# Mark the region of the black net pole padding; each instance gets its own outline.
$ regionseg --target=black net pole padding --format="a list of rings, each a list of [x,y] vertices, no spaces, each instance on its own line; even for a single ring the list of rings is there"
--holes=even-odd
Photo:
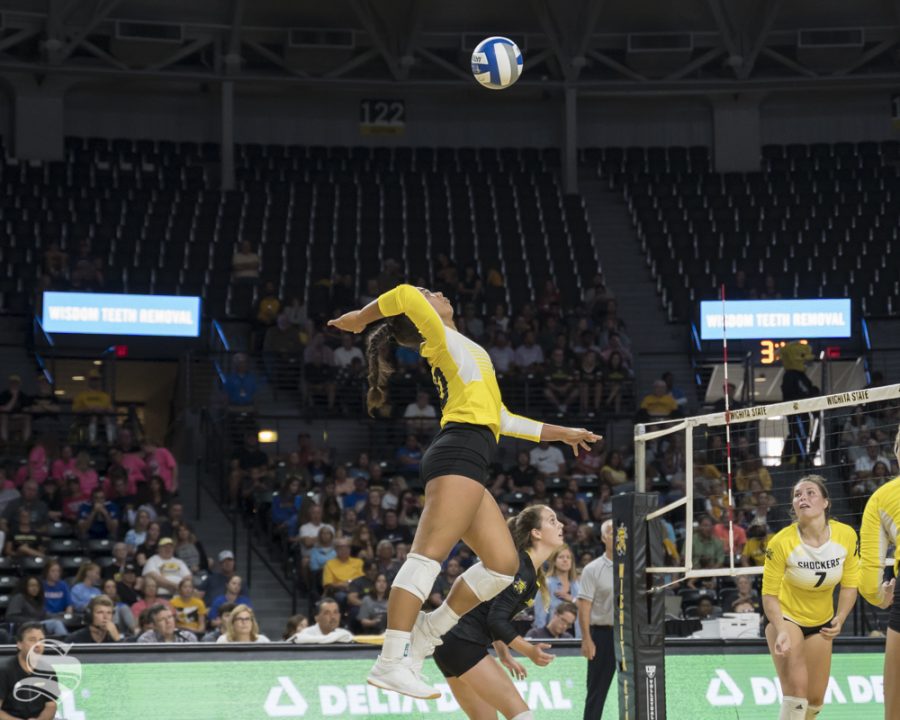
[[[613,496],[612,502],[614,529],[614,624],[620,715],[621,720],[665,720],[665,606],[663,593],[649,593],[654,579],[646,574],[646,568],[664,565],[663,524],[658,518],[647,523],[646,516],[658,507],[658,495],[645,493],[628,493]]]

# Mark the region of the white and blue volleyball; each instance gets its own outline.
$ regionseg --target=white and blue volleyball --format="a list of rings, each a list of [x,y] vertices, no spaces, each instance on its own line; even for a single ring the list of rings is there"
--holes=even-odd
[[[488,38],[480,42],[473,51],[471,62],[472,66],[472,71],[477,81],[486,88],[497,90],[508,88],[517,81],[523,71],[523,57],[517,45],[510,39],[498,36]]]

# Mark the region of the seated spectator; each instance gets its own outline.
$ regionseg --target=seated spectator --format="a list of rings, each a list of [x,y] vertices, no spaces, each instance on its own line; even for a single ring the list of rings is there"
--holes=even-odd
[[[97,432],[99,423],[103,423],[106,435],[106,441],[110,444],[114,442],[116,437],[116,423],[115,410],[110,395],[103,390],[101,378],[99,371],[93,370],[88,373],[87,384],[87,389],[77,394],[73,400],[72,411],[83,418],[87,428],[88,442],[92,445],[97,445]]]
[[[367,496],[367,501],[361,508],[357,508],[358,516],[358,521],[367,524],[373,531],[377,531],[383,521],[383,511],[382,507],[383,493],[381,487],[372,486],[369,490]]]
[[[158,583],[151,577],[142,578],[141,594],[141,598],[131,606],[132,616],[138,618],[143,613],[156,605],[162,604],[170,608],[174,612],[169,599],[158,596]]]
[[[430,402],[430,397],[427,392],[419,391],[415,402],[407,405],[403,415],[406,425],[407,433],[426,439],[430,438],[438,429],[439,423],[436,409]]]
[[[151,517],[149,511],[145,508],[141,508],[136,511],[133,527],[126,532],[124,541],[131,554],[135,553],[138,547],[144,543],[147,537],[147,531],[151,521]]]
[[[165,489],[162,480],[157,476],[152,476],[149,480],[138,487],[138,492],[135,499],[137,505],[137,509],[142,509],[147,510],[153,521],[159,519],[161,523],[168,511],[172,498]]]
[[[113,562],[103,568],[102,577],[115,579],[118,575],[119,577],[128,563],[129,565],[129,547],[123,542],[118,542],[113,545],[112,554]]]
[[[65,444],[61,449],[59,458],[53,461],[51,468],[51,477],[59,482],[62,482],[74,476],[74,472],[76,465],[76,461],[73,449],[70,444]]]
[[[80,612],[84,610],[90,600],[95,597],[101,594],[101,590],[99,586],[101,581],[101,571],[99,566],[95,563],[87,562],[80,567],[75,577],[70,593],[71,602],[75,610]]]
[[[164,604],[153,605],[149,610],[150,619],[153,628],[141,634],[137,639],[138,643],[174,643],[197,642],[196,636],[191,632],[177,628],[175,622],[175,616],[171,609]]]
[[[182,523],[177,526],[176,532],[175,557],[182,560],[189,568],[192,574],[197,575],[208,568],[208,560],[203,546],[187,523]]]
[[[30,418],[32,432],[39,435],[46,435],[51,441],[50,451],[56,450],[56,439],[60,434],[59,414],[61,408],[54,391],[45,373],[41,372],[36,375],[37,393],[30,398],[30,403],[25,409]]]
[[[169,504],[165,512],[165,517],[159,518],[161,525],[161,530],[163,535],[169,537],[174,537],[178,528],[184,523],[184,505],[175,498]]]
[[[762,462],[758,455],[750,455],[739,464],[734,483],[735,490],[741,493],[745,493],[749,491],[751,482],[754,480],[760,481],[761,489],[768,491],[772,490],[772,479],[770,474],[766,468],[762,465]]]
[[[53,559],[47,562],[43,574],[44,607],[49,616],[61,616],[74,610],[70,596],[69,585],[62,578],[62,566],[57,560]]]
[[[353,556],[358,557],[364,560],[372,560],[375,556],[375,537],[369,526],[362,523],[356,523],[354,519],[355,527],[351,536],[351,552]],[[347,513],[353,513],[353,511],[348,510]]]
[[[6,609],[5,621],[9,623],[20,624],[31,622],[38,622],[44,629],[46,634],[50,636],[63,637],[69,633],[61,620],[49,617],[45,605],[44,590],[40,580],[34,576],[27,576],[20,579],[16,593],[12,596]]]
[[[562,602],[555,609],[552,617],[546,625],[540,628],[534,627],[525,634],[526,639],[562,639],[575,637],[571,631],[577,619],[577,606],[570,602]]]
[[[625,363],[622,353],[614,351],[605,358],[606,366],[604,372],[604,381],[606,392],[605,406],[616,414],[621,413],[621,407],[626,388],[630,387],[630,382],[634,376],[631,368]]]
[[[129,562],[125,566],[122,571],[112,578],[116,581],[116,592],[121,601],[128,605],[129,608],[139,601],[140,597],[139,592],[141,587],[137,573],[137,569],[134,563]]]
[[[230,616],[236,606],[234,603],[223,603],[218,610],[218,619],[219,625],[213,628],[202,636],[201,642],[217,642],[219,637],[223,636],[225,630]]]
[[[184,562],[174,556],[174,543],[172,538],[166,537],[160,539],[156,554],[149,558],[143,568],[143,578],[151,578],[157,582],[159,595],[169,598],[177,592],[179,583],[183,579],[191,576],[191,570]]]
[[[336,548],[334,542],[334,532],[330,525],[323,525],[320,530],[317,543],[313,547],[310,552],[309,559],[309,568],[314,573],[323,572],[326,564],[337,555]]]
[[[97,488],[91,494],[91,500],[82,504],[79,510],[78,528],[81,536],[90,539],[110,539],[115,537],[118,529],[118,514],[119,510],[116,504],[107,500],[103,489]]]
[[[525,375],[541,374],[545,358],[542,348],[537,344],[535,334],[531,329],[524,333],[522,344],[516,348],[514,358],[515,364]]]
[[[363,575],[363,561],[359,558],[350,557],[350,543],[348,539],[343,538],[336,541],[334,545],[336,556],[326,562],[324,567],[322,580],[324,592],[334,597],[342,606],[346,600],[351,581]]]
[[[259,386],[258,376],[250,370],[248,357],[242,353],[236,353],[232,360],[232,370],[226,377],[223,385],[223,389],[228,400],[229,405],[232,409],[240,411],[251,409],[254,405]]]
[[[381,540],[376,546],[376,552],[375,559],[378,566],[378,572],[385,574],[391,582],[401,566],[397,559],[394,545],[388,540]]]
[[[17,628],[15,637],[17,653],[6,658],[0,666],[0,699],[3,714],[8,718],[17,718],[41,720],[51,720],[56,717],[58,704],[56,700],[59,686],[56,673],[48,669],[36,670],[32,668],[32,653],[42,653],[45,636],[44,630],[39,624],[29,622],[21,625]],[[34,687],[41,687],[41,692],[34,692]]]
[[[747,575],[737,575],[735,582],[736,582],[737,594],[732,601],[732,608],[726,608],[727,611],[740,612],[745,612],[749,610],[738,610],[737,608],[742,605],[750,605],[750,612],[762,613],[762,609],[761,600],[758,592],[753,586],[752,579]]]
[[[286,533],[290,522],[295,520],[302,505],[303,497],[301,490],[301,479],[295,476],[289,478],[272,499],[271,514],[274,533]]]
[[[373,592],[375,580],[379,574],[377,570],[377,564],[374,560],[368,559],[363,562],[363,575],[350,582],[347,597],[347,605],[349,612],[348,617],[352,626],[354,625],[356,617],[364,599]]]
[[[573,554],[570,548],[564,544],[551,559],[552,566],[547,575],[546,581],[549,597],[549,604],[545,604],[543,594],[539,592],[535,599],[533,628],[541,629],[547,624],[558,606],[563,602],[574,603],[579,591],[580,584],[577,578]],[[580,633],[576,627],[576,637],[580,637]]]
[[[729,553],[729,526],[727,520],[727,515],[721,521],[714,524],[713,533],[722,543],[724,551],[727,557]],[[735,521],[733,524],[733,532],[734,552],[736,559],[743,553],[747,538],[746,532],[742,526]]]
[[[529,451],[529,463],[539,472],[548,477],[564,477],[567,469],[565,459],[561,450],[547,441],[543,441]]]
[[[281,638],[283,641],[287,641],[297,633],[309,626],[309,622],[306,616],[300,614],[296,614],[287,619],[286,625]]]
[[[606,463],[601,469],[600,474],[601,483],[607,483],[612,488],[625,484],[629,481],[629,477],[624,465],[624,460],[621,452],[614,450],[608,455]]]
[[[435,608],[439,607],[446,598],[455,581],[464,572],[458,557],[450,557],[446,562],[444,568],[438,575],[432,588],[430,596],[426,601],[430,607]]]
[[[516,353],[510,344],[506,332],[497,332],[494,341],[487,350],[495,370],[499,374],[510,373],[516,369]],[[508,321],[508,317],[503,319]]]
[[[411,490],[405,490],[401,494],[398,504],[399,518],[399,523],[408,527],[413,531],[418,526],[422,511],[421,497],[419,492]]]
[[[259,257],[249,241],[244,240],[240,242],[239,250],[232,255],[231,270],[231,278],[235,284],[244,284],[255,285],[259,278]]]
[[[411,544],[414,535],[408,526],[399,524],[399,518],[396,510],[385,510],[383,516],[383,524],[376,531],[376,537],[378,541],[385,540],[389,540],[392,544],[403,543]]]
[[[303,343],[299,329],[291,324],[288,315],[282,312],[274,319],[273,323],[264,330],[264,337],[262,342],[263,360],[268,380],[278,388],[298,390],[299,384],[303,347]]]
[[[618,355],[622,365],[630,371],[633,365],[633,360],[632,355],[624,342],[620,332],[612,331],[606,333],[606,344],[600,352],[601,359],[606,363],[608,367],[612,367],[612,359],[613,355]],[[601,343],[604,338],[601,337]]]
[[[644,397],[639,407],[638,418],[639,422],[651,422],[675,418],[681,416],[681,411],[676,400],[669,391],[664,380],[654,380],[652,392]]]
[[[287,640],[298,644],[315,644],[348,643],[353,641],[353,635],[347,630],[339,627],[341,616],[340,609],[337,601],[329,597],[323,597],[318,604],[314,624],[299,631]]]
[[[304,377],[306,402],[308,406],[313,406],[316,396],[325,396],[328,411],[333,411],[335,407],[336,388],[335,381],[337,369],[336,369],[332,350],[326,345],[324,333],[314,333],[303,353],[304,367]]]
[[[205,632],[207,611],[204,601],[196,595],[192,578],[188,577],[181,580],[178,585],[178,593],[171,599],[171,606],[175,609],[176,625],[179,629],[188,630],[199,635]]]
[[[723,567],[725,558],[722,542],[713,534],[714,521],[707,515],[702,515],[698,520],[696,529],[693,530],[692,555],[693,564],[699,567],[701,562],[709,563],[705,567],[716,568]]]
[[[70,475],[78,480],[81,494],[85,496],[90,496],[99,485],[99,480],[97,472],[92,466],[93,464],[89,454],[85,451],[80,451],[76,457],[75,466]]]
[[[142,571],[148,559],[156,554],[159,542],[162,535],[160,523],[154,520],[148,526],[146,536],[143,543],[138,546],[135,555],[135,559],[136,563]]]
[[[665,383],[668,391],[676,401],[679,411],[682,415],[686,412],[688,404],[688,399],[686,394],[683,389],[674,384],[674,376],[671,371],[667,371],[662,374],[661,378]],[[732,405],[731,408],[737,407]]]
[[[5,544],[4,554],[9,557],[23,558],[32,557],[44,557],[44,538],[37,529],[32,526],[30,512],[24,507],[19,510],[17,522],[12,528],[8,539]]]
[[[236,575],[232,575],[227,584],[223,594],[213,599],[209,608],[208,617],[214,626],[221,626],[221,620],[219,613],[220,607],[226,603],[231,603],[235,605],[243,604],[252,607],[252,603],[248,597],[242,594],[242,580],[240,576]]]
[[[229,500],[236,505],[252,484],[253,478],[265,473],[268,469],[269,463],[268,455],[261,449],[256,432],[247,432],[244,436],[243,445],[234,452],[230,461],[229,486]]]
[[[21,390],[22,383],[21,378],[18,374],[10,374],[8,378],[8,388],[0,393],[0,439],[5,445],[9,440],[10,434],[9,429],[11,424],[18,424],[21,428],[22,442],[28,442],[31,435],[31,417],[24,411],[31,403],[30,397]]]
[[[258,624],[252,609],[248,605],[238,604],[234,608],[225,623],[226,631],[217,638],[216,643],[268,643],[269,639],[265,635],[260,634]]]
[[[31,526],[38,529],[43,529],[49,521],[49,509],[46,503],[40,499],[40,489],[38,483],[32,480],[28,480],[21,486],[21,496],[10,501],[3,512],[2,518],[6,521],[7,525],[11,526],[18,521],[20,509],[28,510]]]
[[[136,626],[136,621],[131,611],[130,606],[123,602],[118,595],[116,580],[109,578],[102,582],[102,595],[97,597],[107,597],[113,604],[114,611],[113,618],[113,622],[123,635],[130,635],[134,633]]]
[[[93,598],[88,604],[85,611],[86,626],[68,635],[66,642],[78,644],[98,644],[119,642],[122,637],[119,629],[114,621],[114,602],[104,594]]]
[[[235,558],[232,550],[221,550],[217,557],[217,568],[212,571],[208,576],[202,588],[206,600],[211,601],[225,594],[228,583],[235,574]]]
[[[719,607],[714,605],[712,598],[703,595],[700,599],[696,607],[696,618],[702,621],[705,620],[712,620],[722,616],[722,609]]]
[[[854,480],[858,481],[870,479],[875,465],[880,462],[888,469],[891,467],[891,460],[882,453],[881,447],[877,439],[871,437],[866,441],[865,450],[865,454],[860,456],[856,461],[854,467]]]
[[[585,523],[589,521],[589,514],[585,502],[576,495],[578,494],[569,488],[562,494],[562,504],[561,511],[564,516],[579,523]]]
[[[141,447],[149,476],[157,476],[162,479],[166,492],[173,494],[178,493],[179,485],[178,465],[173,455],[167,448],[161,446],[154,440],[146,437]]]
[[[364,633],[377,635],[384,633],[386,628],[388,595],[390,590],[386,576],[382,574],[378,574],[375,579],[372,592],[364,597],[357,616],[357,620]]]
[[[551,412],[555,412],[561,417],[567,413],[569,408],[580,395],[580,389],[575,375],[566,359],[564,351],[559,348],[554,348],[550,355],[550,360],[544,374],[545,381],[544,390],[544,396],[549,404]]]
[[[728,509],[728,499],[721,480],[716,479],[711,481],[709,492],[704,502],[705,512],[712,518],[714,522],[719,522],[727,517]]]
[[[19,487],[27,480],[32,479],[40,485],[43,484],[50,474],[50,467],[46,449],[41,439],[37,439],[28,454],[27,460],[20,468],[16,474],[15,481],[15,485]]]

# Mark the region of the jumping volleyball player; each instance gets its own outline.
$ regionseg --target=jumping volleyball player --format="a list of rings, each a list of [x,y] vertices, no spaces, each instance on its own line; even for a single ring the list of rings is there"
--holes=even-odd
[[[441,695],[419,677],[423,661],[465,612],[494,597],[512,583],[519,564],[516,549],[498,505],[485,486],[500,434],[535,441],[560,441],[585,452],[600,437],[588,431],[545,424],[509,413],[502,402],[491,360],[484,349],[455,330],[452,304],[441,294],[402,284],[362,308],[328,322],[341,330],[360,333],[372,322],[387,318],[368,338],[369,382],[368,405],[370,412],[384,403],[386,384],[392,369],[381,357],[381,348],[391,340],[419,351],[430,365],[442,406],[441,430],[428,449],[421,463],[421,475],[425,485],[425,504],[409,555],[393,581],[388,607],[388,620],[382,652],[367,679],[369,684],[422,699],[436,698]],[[441,608],[428,615],[419,611],[440,571],[440,565],[460,538],[482,559],[459,577]]]
[[[840,634],[843,623],[855,604],[859,577],[857,533],[849,526],[829,518],[830,501],[824,478],[817,475],[806,475],[794,486],[792,506],[796,521],[776,534],[767,547],[763,579],[763,608],[769,622],[765,631],[768,644],[782,688],[783,698],[779,720],[810,720],[819,716],[829,680],[833,639]],[[833,607],[833,590],[839,582],[841,586],[837,611]]]
[[[516,687],[500,666],[504,665],[515,679],[525,679],[527,670],[511,656],[510,648],[528,657],[538,666],[546,666],[555,657],[545,652],[547,644],[532,644],[523,639],[511,622],[513,617],[532,604],[539,589],[545,596],[545,604],[550,600],[542,568],[549,557],[563,545],[563,526],[550,508],[538,504],[527,508],[509,521],[508,525],[519,556],[519,567],[514,582],[493,599],[482,603],[466,615],[445,637],[442,644],[435,650],[434,659],[460,706],[470,720],[496,720],[497,710],[508,720],[532,720],[533,716]],[[491,644],[495,648],[500,664],[487,653]]]
[[[859,590],[866,600],[883,609],[891,608],[888,625],[884,669],[884,716],[886,720],[894,720],[900,716],[900,683],[896,680],[900,672],[900,595],[894,591],[900,556],[900,480],[898,476],[874,491],[867,504],[863,516],[860,533],[861,549],[861,569]],[[890,544],[895,546],[894,579],[886,583],[882,582],[884,568],[883,563]],[[900,461],[900,431],[898,431],[894,446],[894,453]]]

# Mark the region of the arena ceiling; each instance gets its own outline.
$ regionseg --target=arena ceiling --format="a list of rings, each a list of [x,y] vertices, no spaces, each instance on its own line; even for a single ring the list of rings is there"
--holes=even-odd
[[[271,0],[0,0],[0,72],[83,77],[127,75],[134,79],[294,83],[358,86],[385,84],[449,86],[472,82],[467,66],[473,45],[486,35],[505,34],[521,44],[527,69],[519,85],[523,88],[574,88],[598,92],[735,92],[776,87],[813,86],[896,87],[900,76],[900,0],[681,0],[673,3],[645,0],[617,3],[606,0],[454,0],[331,0],[327,3]]]

